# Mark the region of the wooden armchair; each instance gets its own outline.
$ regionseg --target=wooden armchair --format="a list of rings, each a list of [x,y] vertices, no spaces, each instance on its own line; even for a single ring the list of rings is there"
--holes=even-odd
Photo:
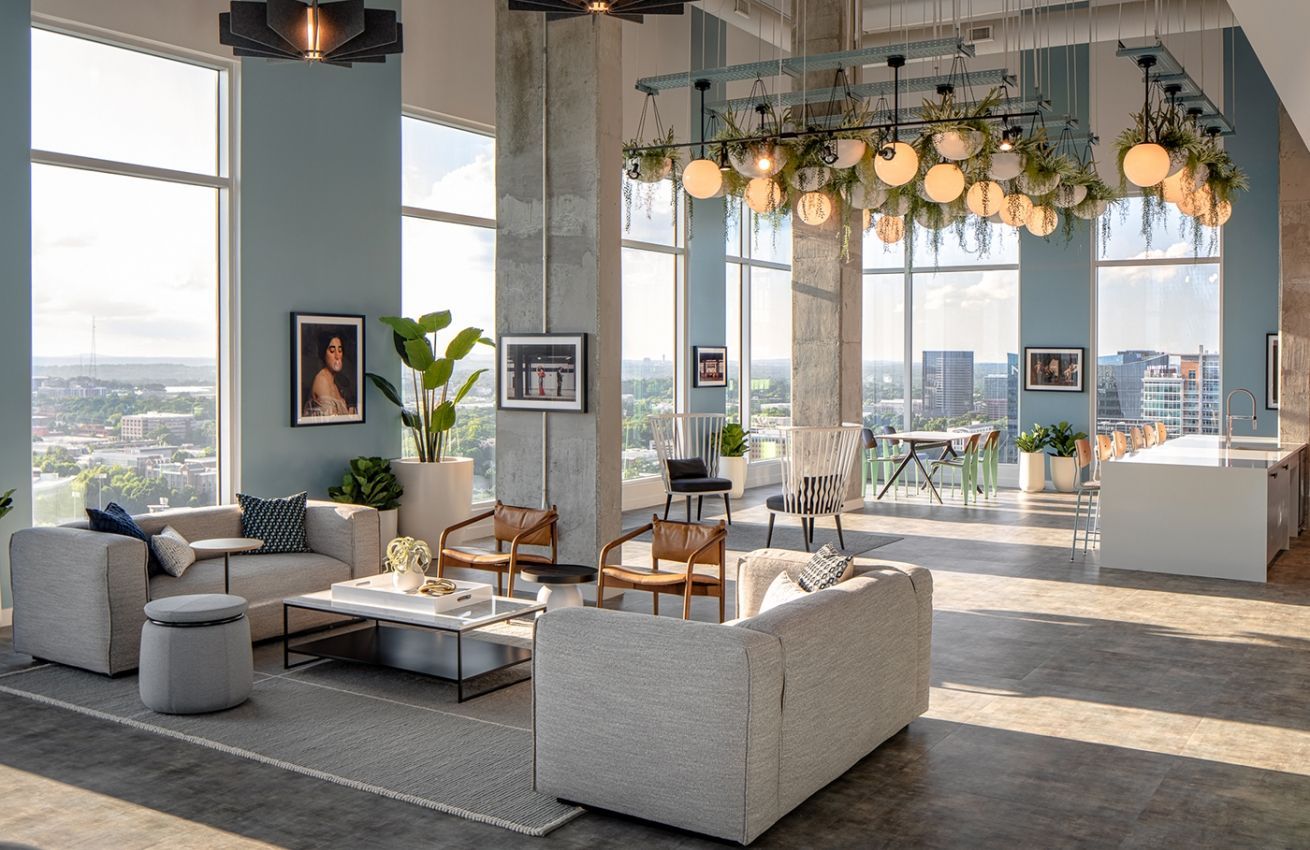
[[[503,578],[508,573],[508,595],[513,595],[515,575],[521,563],[556,564],[558,545],[558,514],[554,505],[545,510],[506,505],[498,501],[493,509],[473,516],[446,529],[440,537],[437,573],[438,577],[443,577],[445,568],[454,567],[493,571],[497,573],[497,594],[504,595]],[[451,533],[489,518],[493,519],[494,550],[460,546],[448,546],[447,541]],[[549,547],[550,555],[519,551],[522,546]],[[505,544],[509,545],[508,552],[504,551]]]
[[[683,619],[689,619],[692,595],[717,596],[719,600],[719,622],[723,623],[726,555],[726,525],[722,520],[713,525],[664,521],[653,515],[652,522],[630,532],[606,545],[600,552],[597,605],[603,607],[605,587],[642,590],[652,592],[652,611],[657,616],[659,612],[659,594],[674,593],[683,595]],[[606,563],[610,553],[647,532],[651,532],[651,570]],[[696,564],[718,566],[718,576],[694,572]],[[661,559],[681,563],[681,569],[674,571],[660,570]]]

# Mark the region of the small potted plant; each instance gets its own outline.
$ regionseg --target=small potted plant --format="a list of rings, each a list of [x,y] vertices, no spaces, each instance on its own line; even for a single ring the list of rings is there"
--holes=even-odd
[[[1071,425],[1065,420],[1047,428],[1052,483],[1059,492],[1072,492],[1076,489],[1078,468],[1076,457],[1077,441],[1088,438],[1085,432],[1074,432]]]
[[[401,537],[390,541],[387,545],[384,565],[386,570],[391,573],[393,586],[397,591],[415,591],[425,583],[426,571],[432,563],[432,551],[426,542],[409,537]]]
[[[334,502],[367,506],[379,511],[380,533],[384,554],[387,543],[397,536],[399,500],[404,491],[393,471],[389,460],[379,457],[360,457],[351,461],[340,486],[328,488],[329,498]]]
[[[1019,454],[1019,487],[1024,492],[1039,492],[1045,489],[1045,454],[1043,450],[1047,447],[1049,440],[1049,432],[1045,426],[1034,424],[1031,430],[1020,433],[1014,441]]]
[[[720,435],[719,475],[732,481],[732,489],[729,495],[733,498],[739,498],[743,495],[747,481],[749,441],[749,432],[743,429],[739,423],[732,422],[725,425]]]

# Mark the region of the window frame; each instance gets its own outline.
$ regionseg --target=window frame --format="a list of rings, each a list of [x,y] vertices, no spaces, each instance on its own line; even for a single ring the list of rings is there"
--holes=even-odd
[[[53,166],[214,189],[218,194],[215,319],[217,323],[216,378],[216,448],[218,455],[218,504],[230,504],[241,487],[240,386],[240,347],[239,181],[233,176],[240,173],[239,118],[240,113],[241,65],[237,60],[121,34],[35,12],[30,17],[30,28],[205,68],[217,73],[217,173],[212,175],[29,148],[29,165]]]

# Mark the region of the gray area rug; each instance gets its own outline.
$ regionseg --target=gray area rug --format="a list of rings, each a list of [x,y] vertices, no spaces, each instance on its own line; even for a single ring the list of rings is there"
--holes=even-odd
[[[59,665],[46,665],[0,677],[0,691],[182,740],[354,788],[529,835],[543,836],[584,812],[532,791],[531,685],[524,683],[458,705],[454,686],[407,672],[326,661],[274,675],[256,673],[251,700],[226,712],[178,717],[152,713],[139,702],[136,676],[111,678]],[[475,690],[524,676],[526,664],[473,681]]]
[[[828,542],[848,555],[858,555],[900,541],[903,537],[843,529],[845,547],[840,547],[836,530],[831,520],[817,520],[811,552]],[[765,548],[768,535],[767,524],[749,523],[736,520],[729,529],[727,545],[730,550],[745,552]],[[799,520],[779,517],[776,523],[770,547],[803,551],[805,547]]]

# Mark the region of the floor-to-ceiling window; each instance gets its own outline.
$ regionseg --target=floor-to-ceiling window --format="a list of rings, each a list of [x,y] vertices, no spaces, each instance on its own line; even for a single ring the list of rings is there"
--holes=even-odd
[[[766,460],[777,457],[782,441],[782,428],[791,423],[791,364],[792,328],[791,263],[792,238],[789,217],[760,216],[743,208],[735,201],[729,217],[726,238],[726,291],[729,382],[725,407],[731,419],[743,418],[742,425],[751,432],[751,459]]]
[[[953,226],[942,233],[935,251],[929,231],[913,225],[911,239],[888,246],[870,232],[864,240],[863,409],[866,426],[943,430],[954,428],[1002,431],[1002,460],[1014,460],[1013,438],[1017,432],[1019,291],[1018,236],[1014,229],[998,224],[987,225],[986,245],[980,245],[975,221],[968,220],[962,241]]]
[[[494,138],[484,134],[407,116],[402,118],[403,212],[402,239],[402,302],[404,315],[411,317],[442,310],[451,310],[453,322],[449,333],[468,326],[481,327],[487,336],[495,337],[495,209]],[[473,370],[488,369],[460,404],[449,447],[451,452],[474,459],[474,498],[481,501],[495,497],[495,386],[493,349],[476,345],[472,354],[458,364],[451,383],[458,387]],[[412,389],[408,383],[401,383],[406,400],[412,403]],[[413,453],[412,436],[405,434],[405,452]]]
[[[677,360],[680,339],[678,314],[679,284],[684,263],[682,216],[686,201],[674,204],[670,181],[648,184],[627,180],[632,202],[628,212],[630,223],[624,233],[622,256],[622,357],[621,368],[623,429],[622,446],[623,479],[660,475],[650,423],[650,415],[676,412],[679,392]]]
[[[1218,434],[1221,426],[1220,271],[1218,240],[1203,231],[1199,253],[1180,213],[1170,204],[1162,221],[1154,223],[1150,249],[1137,224],[1141,219],[1141,198],[1129,198],[1126,224],[1112,228],[1108,242],[1098,240],[1097,299],[1096,428],[1102,434],[1151,422],[1163,422],[1172,434]]]
[[[131,512],[219,503],[225,486],[220,404],[226,371],[219,356],[226,297],[228,199],[228,75],[223,69],[38,28],[32,30],[32,272],[33,276],[32,425],[34,521],[43,526],[86,516],[83,509],[117,502]]]

